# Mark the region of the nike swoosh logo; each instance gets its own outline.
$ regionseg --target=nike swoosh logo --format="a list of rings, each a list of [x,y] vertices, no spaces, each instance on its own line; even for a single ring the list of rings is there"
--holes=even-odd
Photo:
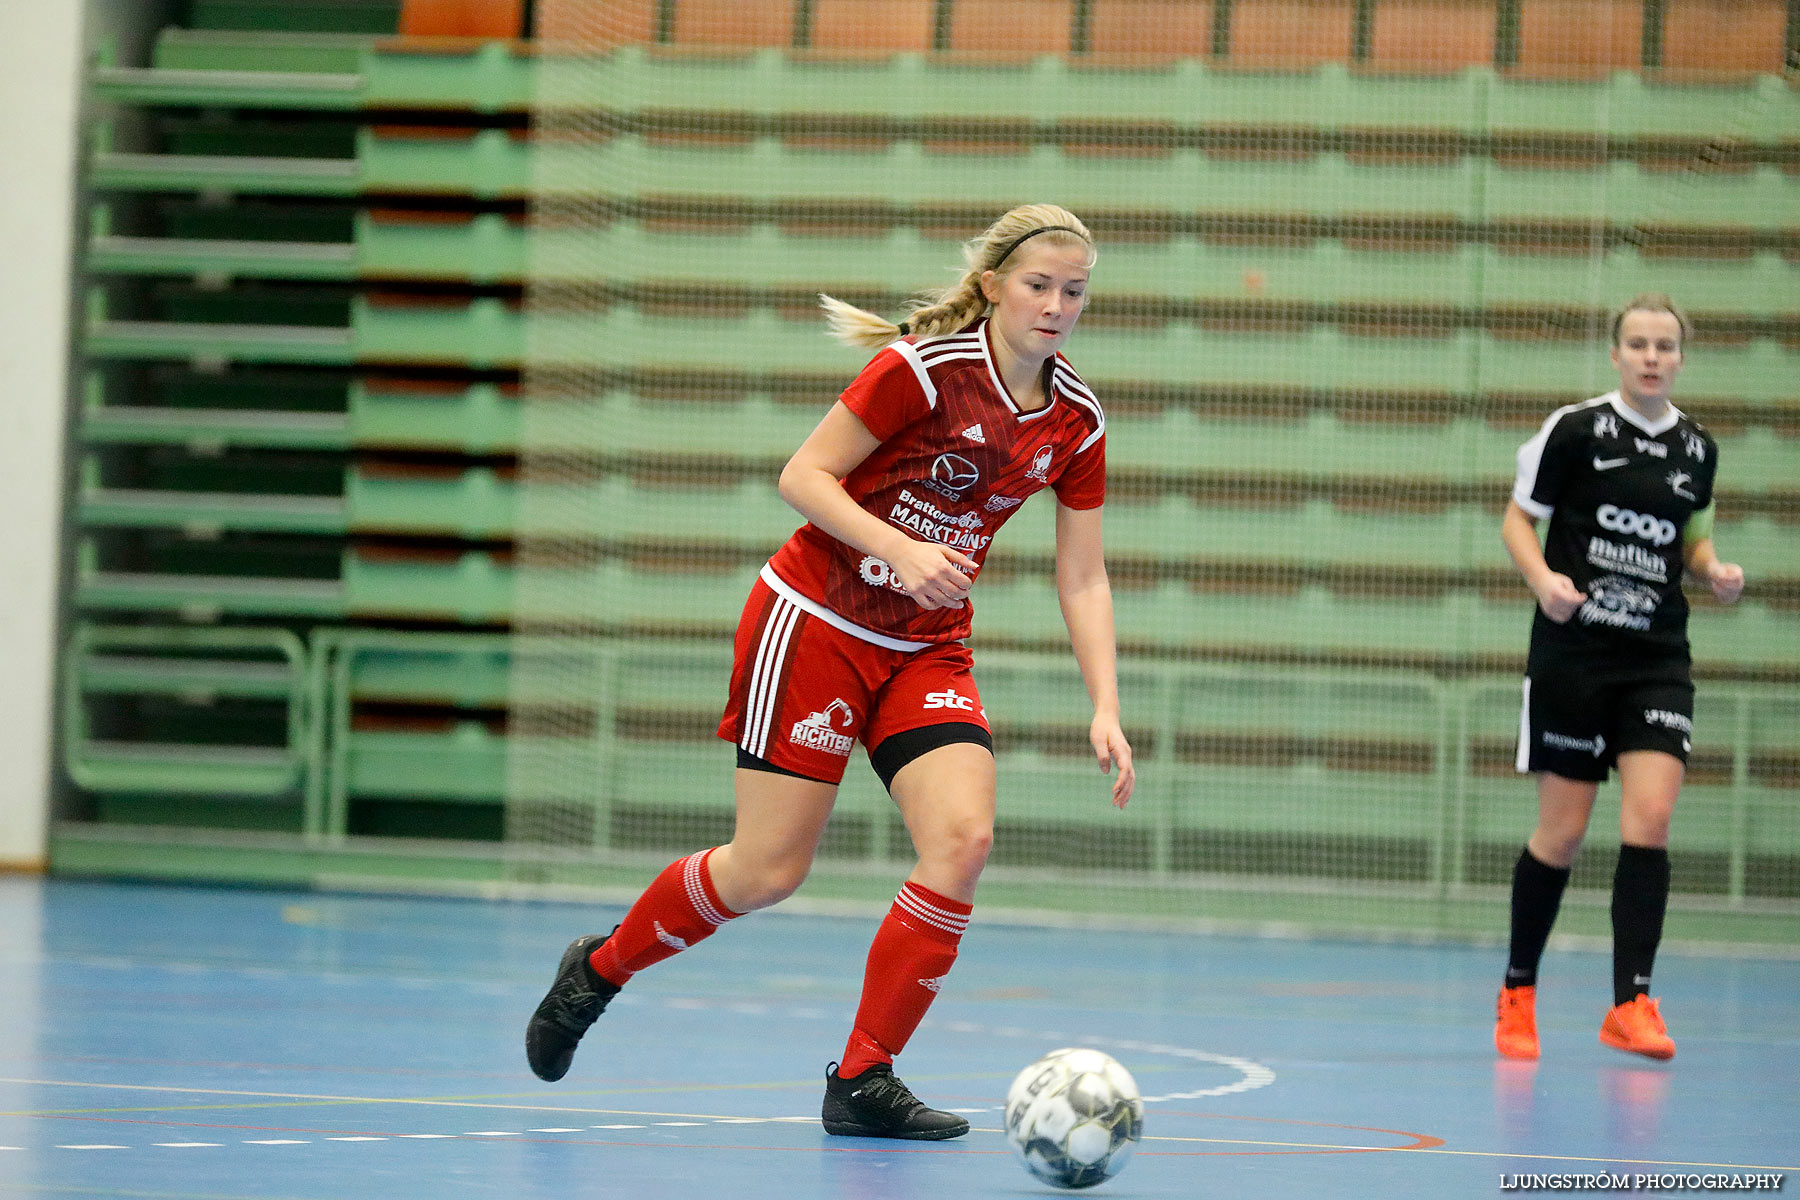
[[[1596,456],[1593,460],[1593,465],[1596,471],[1605,471],[1625,465],[1630,461],[1629,457],[1623,457],[1612,459],[1602,459]]]

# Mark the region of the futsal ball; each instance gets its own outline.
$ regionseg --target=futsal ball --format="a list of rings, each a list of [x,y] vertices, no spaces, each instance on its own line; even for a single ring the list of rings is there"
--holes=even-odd
[[[1034,1176],[1057,1187],[1076,1189],[1093,1186],[1120,1173],[1142,1134],[1143,1104],[1136,1084],[1124,1067],[1104,1052],[1089,1048],[1068,1048],[1052,1051],[1023,1070],[1008,1089],[1004,1128],[1013,1151]]]

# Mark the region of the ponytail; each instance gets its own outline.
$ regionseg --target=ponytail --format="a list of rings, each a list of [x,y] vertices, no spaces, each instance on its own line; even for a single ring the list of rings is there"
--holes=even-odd
[[[990,269],[1001,274],[1013,251],[1025,241],[1043,234],[1057,243],[1085,249],[1090,268],[1094,260],[1093,236],[1075,215],[1055,205],[1029,205],[1012,210],[962,248],[966,268],[959,281],[946,289],[924,295],[899,324],[824,294],[819,295],[830,335],[845,344],[878,349],[908,334],[924,338],[953,334],[968,327],[986,313],[990,305],[981,287],[981,278]]]

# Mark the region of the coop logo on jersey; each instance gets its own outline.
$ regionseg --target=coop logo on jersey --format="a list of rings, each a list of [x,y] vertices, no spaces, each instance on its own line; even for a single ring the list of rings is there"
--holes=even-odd
[[[871,556],[864,556],[859,565],[859,575],[864,582],[875,587],[883,587],[905,594],[905,589],[891,565],[884,560]]]
[[[854,723],[854,715],[846,702],[840,698],[832,701],[823,712],[816,712],[795,723],[790,733],[790,742],[800,747],[848,757],[854,741],[849,735],[838,731],[837,725],[847,729]]]
[[[1638,451],[1655,458],[1666,458],[1668,454],[1668,448],[1665,444],[1639,437],[1634,439],[1634,445]]]
[[[1688,457],[1697,462],[1703,462],[1705,458],[1705,442],[1698,434],[1691,432],[1683,432],[1683,438],[1684,446]]]
[[[1618,438],[1620,431],[1617,415],[1610,413],[1596,414],[1593,430],[1594,437]]]
[[[1658,518],[1651,514],[1622,509],[1615,505],[1607,504],[1597,510],[1597,521],[1601,528],[1615,532],[1634,535],[1659,547],[1672,543],[1679,534],[1672,522]]]
[[[1692,474],[1682,471],[1673,471],[1666,476],[1666,481],[1675,495],[1693,501],[1697,500],[1696,496],[1685,487],[1692,479]]]
[[[1668,710],[1651,708],[1643,710],[1643,718],[1647,724],[1665,727],[1691,736],[1693,729],[1691,718],[1684,714]]]
[[[1606,743],[1603,735],[1596,735],[1592,738],[1578,738],[1551,731],[1544,731],[1541,736],[1543,744],[1552,748],[1587,752],[1599,757],[1604,751]]]
[[[1005,511],[1022,503],[1020,498],[996,494],[990,496],[984,506],[987,511],[997,513]]]
[[[1025,473],[1026,477],[1041,483],[1049,483],[1048,474],[1051,467],[1053,458],[1053,447],[1046,445],[1039,448],[1034,454],[1031,465]]]
[[[924,699],[923,709],[951,709],[961,711],[973,710],[974,705],[973,698],[962,695],[951,688],[938,692],[927,693]]]
[[[933,463],[929,485],[935,490],[951,499],[961,500],[965,492],[976,485],[979,480],[979,472],[975,464],[960,455],[945,453],[939,455]]]

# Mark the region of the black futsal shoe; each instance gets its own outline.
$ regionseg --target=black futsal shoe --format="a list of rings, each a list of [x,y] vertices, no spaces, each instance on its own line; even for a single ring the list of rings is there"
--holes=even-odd
[[[600,935],[587,935],[572,942],[563,953],[554,982],[528,1022],[525,1040],[528,1061],[534,1073],[543,1080],[553,1082],[561,1079],[568,1071],[578,1042],[621,988],[600,977],[589,964],[589,956],[608,939]]]
[[[875,1064],[850,1079],[840,1078],[835,1061],[828,1066],[821,1118],[826,1132],[833,1135],[923,1140],[941,1140],[959,1137],[969,1130],[969,1121],[957,1115],[929,1108],[917,1099],[901,1080],[894,1075],[890,1064]]]

